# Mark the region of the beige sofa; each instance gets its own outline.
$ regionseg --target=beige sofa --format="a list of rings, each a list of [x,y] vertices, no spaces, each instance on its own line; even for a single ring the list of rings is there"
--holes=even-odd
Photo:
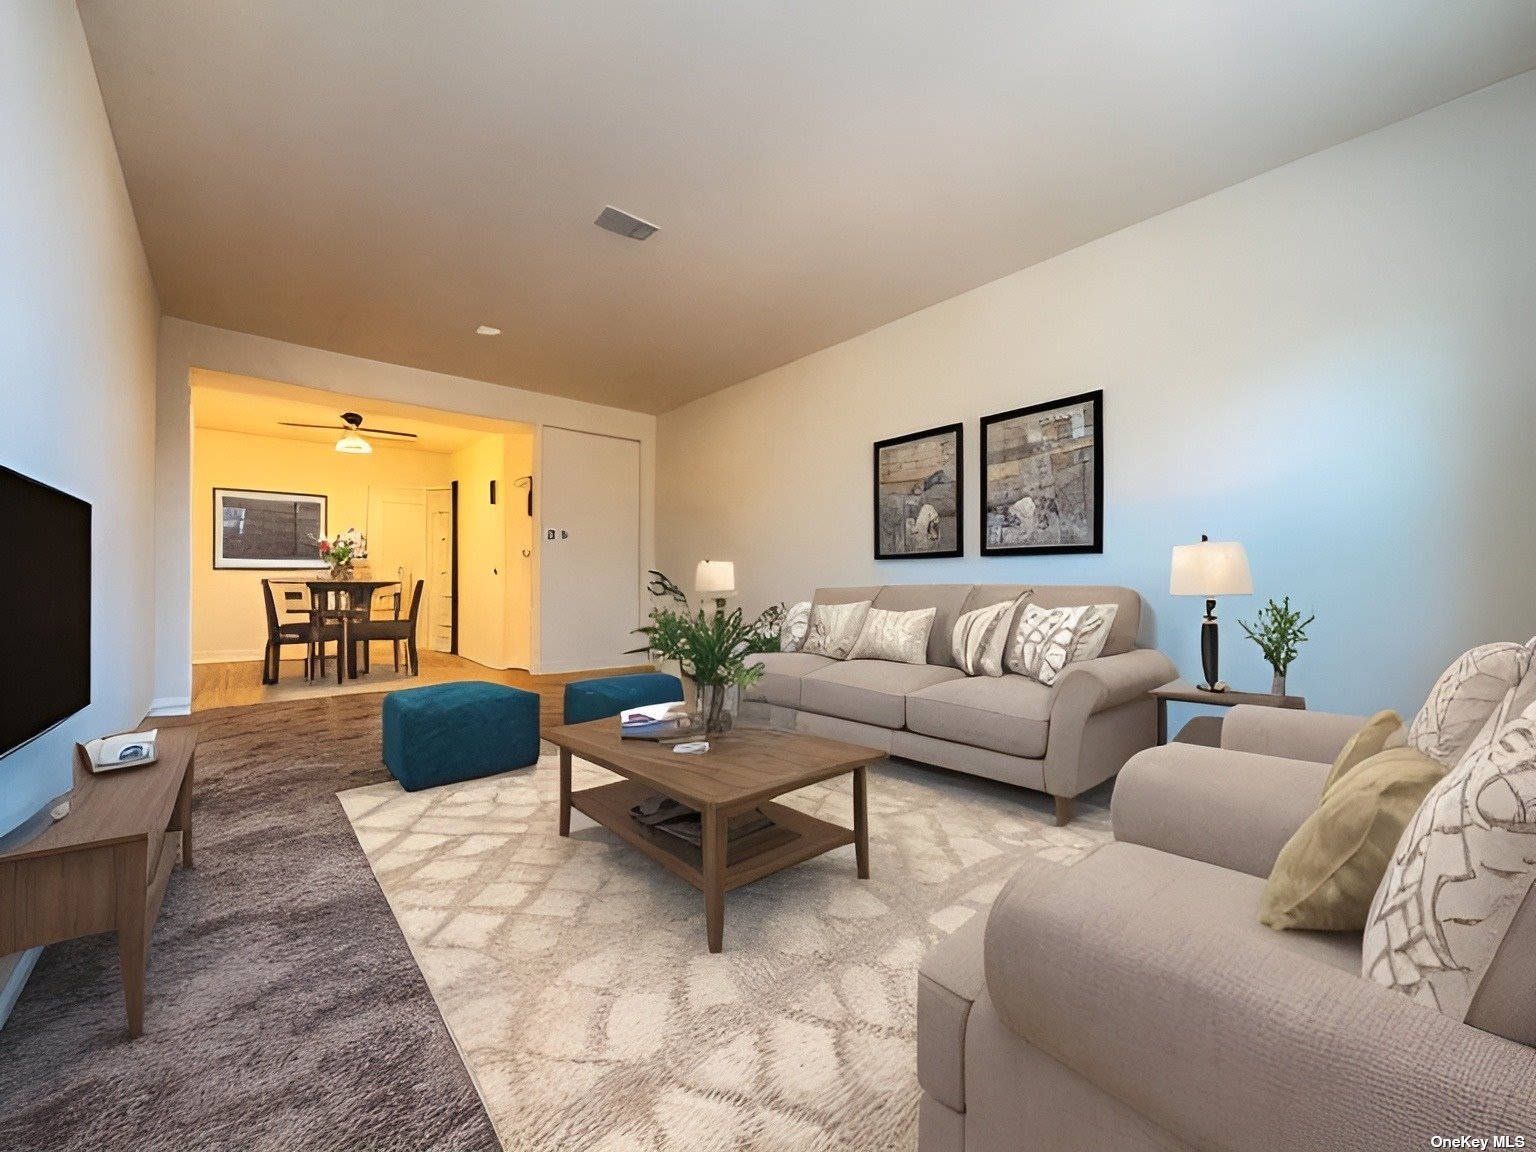
[[[1361,719],[1238,706],[1223,725],[1222,749],[1175,744],[1141,753],[1120,774],[1112,804],[1115,840],[1071,868],[1032,860],[1015,875],[992,906],[934,949],[922,963],[918,991],[919,1152],[1144,1152],[1193,1149],[1223,1152],[1430,1148],[1436,1138],[1516,1136],[1536,1148],[1536,1050],[1501,1035],[1523,1036],[1533,1013],[1536,932],[1508,936],[1496,963],[1506,966],[1499,994],[1477,1001],[1465,1024],[1362,978],[1360,934],[1271,931],[1257,922],[1260,891],[1282,845],[1315,807],[1332,759]]]
[[[923,666],[873,660],[840,661],[807,653],[772,653],[759,657],[767,672],[745,695],[744,717],[877,748],[888,754],[1046,792],[1056,798],[1058,824],[1071,818],[1071,799],[1114,775],[1131,755],[1156,742],[1156,709],[1147,691],[1177,678],[1176,668],[1161,652],[1136,646],[1143,602],[1137,592],[1124,587],[1088,586],[934,584],[820,589],[813,604],[872,601],[874,607],[895,611],[937,609]],[[1044,607],[1098,603],[1117,603],[1118,611],[1101,657],[1071,665],[1052,687],[1011,672],[1001,677],[965,676],[951,658],[954,621],[965,612],[1023,596]]]

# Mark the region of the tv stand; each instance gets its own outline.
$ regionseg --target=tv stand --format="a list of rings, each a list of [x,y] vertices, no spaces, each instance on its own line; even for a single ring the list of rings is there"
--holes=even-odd
[[[193,867],[191,808],[196,728],[161,727],[155,764],[95,774],[90,771],[84,749],[76,745],[71,813],[23,845],[0,853],[0,955],[102,932],[117,931],[129,1036],[142,1034],[148,943],[178,852],[184,867]]]

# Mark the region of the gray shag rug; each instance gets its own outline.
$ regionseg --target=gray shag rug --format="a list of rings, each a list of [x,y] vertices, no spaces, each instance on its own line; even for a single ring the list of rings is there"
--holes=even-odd
[[[92,937],[48,947],[0,1037],[0,1149],[178,1150],[488,1150],[500,1147],[460,1057],[334,794],[389,778],[381,763],[378,694],[252,706],[200,714],[194,813],[195,870],[174,872],[152,940],[144,1036],[127,1038],[114,934]]]

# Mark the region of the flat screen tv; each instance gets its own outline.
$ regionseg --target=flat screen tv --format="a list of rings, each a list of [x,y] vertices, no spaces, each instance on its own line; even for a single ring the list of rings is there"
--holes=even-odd
[[[4,604],[4,659],[0,659],[0,756],[6,755],[84,708],[90,702],[92,515],[91,504],[0,466],[0,537],[3,541],[3,556],[0,560],[0,604]]]

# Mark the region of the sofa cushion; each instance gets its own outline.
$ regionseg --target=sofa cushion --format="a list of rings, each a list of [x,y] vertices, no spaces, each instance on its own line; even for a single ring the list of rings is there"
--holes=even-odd
[[[1034,585],[1030,601],[1042,608],[1068,607],[1113,603],[1118,606],[1106,643],[1100,655],[1108,656],[1131,651],[1136,646],[1142,603],[1140,595],[1130,588],[1114,586]]]
[[[964,675],[958,669],[928,665],[913,665],[884,661],[861,660],[838,663],[805,676],[801,684],[800,709],[891,729],[900,729],[906,725],[906,703],[909,694],[951,680],[964,680]]]
[[[1457,764],[1506,695],[1520,681],[1532,664],[1532,651],[1529,646],[1505,642],[1480,645],[1462,655],[1439,677],[1409,728],[1407,742],[1449,769]]]
[[[880,589],[873,601],[873,607],[884,611],[905,612],[932,607],[937,611],[927,644],[927,663],[942,666],[955,666],[951,647],[953,627],[973,586],[969,584],[915,584],[911,585],[888,585]]]
[[[871,607],[865,616],[859,636],[848,656],[850,660],[868,659],[894,661],[911,664],[927,664],[927,643],[937,610],[933,607],[901,612]]]
[[[757,655],[752,659],[765,667],[764,675],[753,685],[746,689],[745,697],[749,700],[760,701],[783,707],[799,708],[801,698],[801,680],[805,675],[833,665],[835,661],[827,657],[801,652],[770,652]]]
[[[839,659],[847,659],[857,640],[870,607],[869,600],[826,605],[820,604],[813,605],[808,631],[801,652]]]
[[[918,691],[907,700],[907,728],[916,733],[1022,757],[1039,758],[1045,754],[1051,710],[1057,690],[1023,676],[1010,674],[998,678],[984,677],[945,682]]]
[[[1388,709],[1377,712],[1353,735],[1336,756],[1324,787],[1325,793],[1362,763],[1391,747],[1401,747],[1405,742],[1402,720],[1396,711]]]
[[[811,607],[810,601],[803,601],[795,604],[787,610],[781,625],[780,636],[780,651],[787,653],[798,652],[802,647],[809,628]]]
[[[1046,608],[1031,603],[1025,605],[1017,630],[1008,647],[1005,659],[1007,669],[1027,676],[1045,685],[1053,685],[1071,659],[1089,606]]]
[[[1011,635],[1007,627],[1012,617],[1015,606],[1014,602],[1002,601],[997,603],[962,613],[955,623],[952,640],[953,663],[969,676],[985,675],[997,677],[1003,674],[1003,655]]]

